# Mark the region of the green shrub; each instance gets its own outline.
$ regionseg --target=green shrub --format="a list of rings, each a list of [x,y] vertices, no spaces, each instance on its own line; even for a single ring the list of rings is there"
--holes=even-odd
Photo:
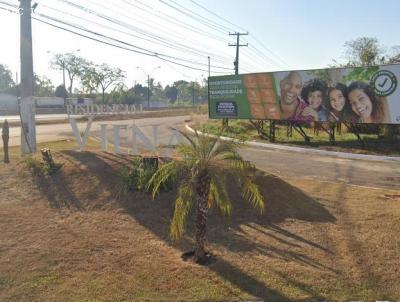
[[[27,156],[23,158],[23,163],[28,170],[35,176],[40,176],[44,174],[43,172],[44,172],[42,168],[42,163],[36,159],[33,158],[29,156]]]
[[[53,158],[49,149],[47,148],[43,148],[45,149],[41,149],[42,157],[43,161],[40,161],[30,156],[27,156],[23,158],[23,162],[25,166],[34,176],[38,176],[51,175],[58,171],[62,166],[62,165],[54,162]]]
[[[135,191],[146,192],[148,184],[153,175],[157,171],[157,167],[145,167],[143,164],[142,157],[133,157],[130,167],[124,167],[120,170],[119,174],[119,178],[116,195],[118,199],[130,193]],[[165,184],[161,190],[168,191],[172,189],[172,181],[171,183]]]

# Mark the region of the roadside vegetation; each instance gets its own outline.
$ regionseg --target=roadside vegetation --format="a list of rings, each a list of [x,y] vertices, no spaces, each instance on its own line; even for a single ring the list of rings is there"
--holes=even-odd
[[[262,214],[265,208],[264,198],[255,182],[255,168],[250,162],[244,161],[237,151],[238,145],[230,142],[221,141],[219,136],[215,137],[200,136],[196,131],[194,138],[183,132],[179,132],[186,138],[187,144],[178,145],[177,152],[178,156],[156,170],[149,182],[148,187],[152,191],[153,199],[165,185],[172,182],[178,184],[174,212],[170,228],[170,234],[172,238],[179,239],[184,235],[188,217],[193,207],[196,213],[195,224],[195,250],[183,253],[187,257],[192,257],[197,264],[208,264],[212,259],[212,255],[206,249],[207,220],[211,209],[215,206],[224,216],[230,216],[234,207],[227,190],[228,179],[242,189],[241,197],[253,205]]]
[[[227,181],[227,193],[231,199],[233,208],[231,216],[222,218],[217,208],[210,208],[207,220],[207,249],[212,251],[214,259],[206,267],[181,259],[181,255],[195,245],[196,226],[194,213],[188,214],[185,232],[178,242],[170,238],[170,229],[176,205],[176,189],[162,191],[153,199],[150,193],[140,189],[131,190],[117,199],[116,189],[121,180],[121,171],[133,165],[134,157],[100,152],[96,143],[89,141],[87,152],[72,151],[75,146],[73,142],[64,141],[50,144],[40,144],[39,148],[49,147],[55,162],[63,167],[53,175],[36,177],[18,160],[18,148],[10,148],[10,164],[0,163],[0,227],[1,231],[0,262],[0,301],[7,301],[227,301],[254,300],[277,301],[339,301],[356,300],[367,301],[384,300],[397,301],[400,296],[398,261],[400,257],[397,236],[400,231],[399,214],[400,191],[351,186],[341,183],[320,182],[314,179],[282,178],[257,170],[254,180],[265,200],[265,211],[261,216],[243,201],[240,188],[231,181]],[[32,158],[42,165],[44,159],[39,155]]]
[[[372,131],[367,131],[370,133],[360,133],[361,141],[359,141],[356,135],[348,130],[345,125],[342,125],[341,132],[336,132],[334,146],[330,143],[328,133],[322,130],[316,131],[311,127],[302,127],[306,134],[311,138],[311,142],[306,142],[303,136],[294,129],[288,134],[289,127],[283,123],[276,123],[276,133],[275,143],[317,148],[334,151],[339,151],[366,154],[375,154],[392,155],[396,156],[400,155],[400,140],[399,136],[392,138],[388,138],[384,136],[384,126],[378,127],[373,127]],[[245,141],[250,140],[265,142],[269,142],[269,138],[260,136],[255,128],[250,121],[244,120],[229,120],[228,127],[223,130],[222,135]],[[221,133],[222,124],[222,120],[211,120],[197,127],[198,130],[202,130],[216,134]],[[265,123],[264,132],[268,134],[269,128],[269,124],[267,120]]]

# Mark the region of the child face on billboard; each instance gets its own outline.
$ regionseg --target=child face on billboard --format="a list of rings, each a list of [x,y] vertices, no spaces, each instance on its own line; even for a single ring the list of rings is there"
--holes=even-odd
[[[342,111],[345,105],[345,98],[341,90],[337,89],[333,89],[329,94],[329,100],[331,107],[335,110],[339,112]]]
[[[370,99],[366,93],[361,89],[355,89],[350,92],[348,98],[353,111],[361,118],[364,119],[368,119],[371,115],[373,107]]]
[[[323,97],[322,92],[317,90],[309,93],[308,96],[307,100],[310,106],[315,110],[319,110],[323,100]]]

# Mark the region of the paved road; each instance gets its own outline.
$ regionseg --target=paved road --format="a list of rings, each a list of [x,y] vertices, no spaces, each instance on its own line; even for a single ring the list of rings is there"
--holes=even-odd
[[[131,125],[134,123],[141,128],[144,133],[151,138],[152,125],[160,125],[158,135],[160,144],[164,144],[168,142],[171,134],[170,127],[179,127],[183,128],[185,121],[190,119],[190,116],[175,116],[177,117],[153,118],[146,118],[115,121],[99,121],[93,122],[90,132],[92,136],[99,136],[101,123],[110,125],[109,130],[110,140],[111,138],[112,125]],[[55,124],[37,125],[36,128],[38,142],[44,142],[53,141],[61,139],[69,139],[73,138],[72,128],[68,122],[64,124]],[[21,138],[20,137],[21,131],[19,126],[10,128],[10,146],[19,146]],[[82,133],[86,128],[86,122],[78,123],[78,127]],[[127,137],[128,133],[125,131],[121,131],[121,137]]]
[[[67,119],[67,114],[38,114],[34,116],[36,120],[58,120]],[[0,116],[0,123],[7,119],[8,122],[19,122],[20,120],[20,116],[18,115],[9,115],[7,116]]]
[[[296,177],[326,181],[338,181],[356,185],[380,188],[400,189],[400,162],[380,162],[360,160],[341,159],[332,157],[278,150],[267,150],[259,148],[242,148],[241,152],[245,159],[250,160],[255,163],[258,168],[284,177]],[[169,127],[179,127],[183,128],[185,120],[189,120],[190,116],[179,116],[175,117],[150,118],[131,120],[100,122],[94,122],[90,134],[99,137],[100,124],[105,123],[112,125],[130,125],[134,122],[149,137],[151,137],[152,129],[151,125],[160,125],[159,130],[158,140],[160,144],[167,144],[171,134]],[[37,126],[38,141],[51,141],[59,139],[72,137],[72,131],[69,124],[57,124],[55,125],[43,125]],[[20,136],[20,127],[10,128],[11,145],[19,145]],[[132,143],[129,133],[123,130],[121,133],[122,139],[122,144],[129,147]],[[84,132],[85,126],[84,122],[79,124],[80,130]],[[112,138],[110,126],[109,133],[109,138]]]
[[[382,162],[348,159],[344,159],[327,156],[312,155],[305,153],[301,153],[277,150],[270,150],[255,148],[246,148],[241,151],[243,156],[248,160],[254,162],[259,169],[270,172],[277,175],[288,177],[297,177],[322,181],[337,181],[357,185],[370,187],[395,189],[400,190],[400,162]]]

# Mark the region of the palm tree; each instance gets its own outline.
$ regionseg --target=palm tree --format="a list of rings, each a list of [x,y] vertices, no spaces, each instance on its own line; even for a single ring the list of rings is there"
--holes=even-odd
[[[188,215],[194,204],[196,210],[195,227],[195,240],[194,261],[200,264],[206,263],[208,258],[205,247],[208,210],[215,205],[225,215],[230,215],[232,211],[232,202],[228,195],[226,183],[228,175],[233,175],[242,191],[242,197],[251,203],[262,214],[264,210],[264,199],[253,179],[255,172],[255,168],[251,163],[244,161],[237,151],[237,144],[220,140],[220,136],[200,135],[196,130],[194,139],[183,132],[179,131],[187,140],[189,144],[180,144],[177,149],[178,158],[160,167],[150,180],[148,188],[152,193],[154,198],[163,184],[172,179],[177,183],[178,187],[173,217],[170,227],[170,234],[173,239],[178,239],[183,235]]]

